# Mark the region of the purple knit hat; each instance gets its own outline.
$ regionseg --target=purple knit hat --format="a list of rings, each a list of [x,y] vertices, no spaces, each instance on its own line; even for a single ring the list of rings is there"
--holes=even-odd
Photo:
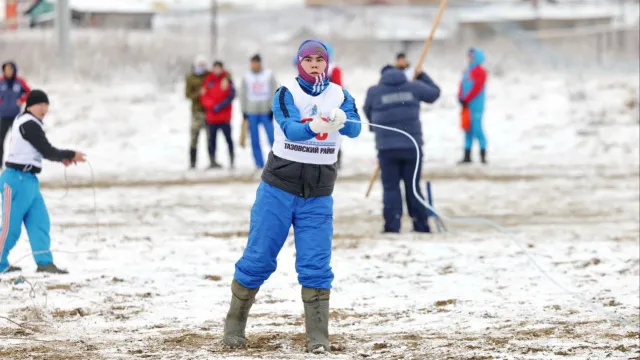
[[[306,81],[311,83],[311,84],[324,82],[325,79],[328,79],[329,59],[328,50],[326,46],[321,42],[316,40],[305,40],[300,46],[298,50],[297,57],[297,65],[299,76]],[[323,73],[317,78],[310,75],[305,72],[301,65],[302,60],[306,57],[313,55],[317,55],[325,59],[327,65]]]

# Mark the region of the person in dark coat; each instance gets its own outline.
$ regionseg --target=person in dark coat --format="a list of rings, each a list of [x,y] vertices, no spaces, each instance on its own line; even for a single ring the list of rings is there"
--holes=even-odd
[[[2,64],[2,77],[0,77],[0,169],[4,161],[4,149],[3,145],[5,141],[6,136],[11,129],[15,118],[20,114],[22,106],[25,102],[30,89],[26,82],[21,77],[17,76],[18,69],[14,62],[6,62]]]
[[[408,211],[413,220],[413,229],[417,232],[430,232],[427,220],[427,210],[415,197],[412,182],[416,165],[418,161],[418,176],[416,180],[416,188],[418,192],[418,196],[423,197],[420,188],[420,177],[422,157],[422,150],[417,154],[413,142],[403,134],[383,129],[372,127],[371,129],[375,134],[376,144],[383,188],[383,213],[385,221],[384,232],[396,233],[400,232],[403,207],[400,185],[400,180],[404,182],[407,205]],[[440,97],[440,89],[425,72],[420,71],[416,81],[408,81],[403,71],[388,65],[382,69],[382,76],[379,84],[372,87],[368,90],[364,106],[364,112],[371,123],[396,128],[407,132],[414,137],[421,149],[423,144],[422,125],[420,121],[420,102],[433,103]]]

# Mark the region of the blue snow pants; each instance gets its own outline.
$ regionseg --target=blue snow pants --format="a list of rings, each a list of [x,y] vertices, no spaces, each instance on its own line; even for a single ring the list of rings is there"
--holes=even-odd
[[[236,264],[234,277],[236,281],[245,287],[252,289],[260,287],[277,268],[277,257],[287,238],[290,229],[293,225],[296,251],[296,268],[299,283],[304,287],[309,288],[330,289],[334,277],[330,264],[332,248],[333,220],[333,196],[314,197],[305,199],[286,192],[262,181],[257,190],[256,199],[251,211],[250,226],[247,245],[241,258]]]
[[[408,212],[413,220],[413,227],[415,232],[430,232],[430,230],[427,219],[428,212],[425,206],[418,201],[414,194],[412,183],[416,165],[417,155],[415,149],[391,149],[387,150],[380,150],[378,154],[378,158],[381,171],[381,179],[383,187],[383,214],[385,221],[384,232],[400,232],[403,209],[402,193],[400,187],[400,181],[404,183],[406,201]],[[416,181],[416,189],[420,197],[423,198],[420,186],[421,160],[418,164],[418,175]]]
[[[465,150],[471,150],[474,139],[477,139],[481,150],[486,150],[486,139],[483,130],[482,125],[483,111],[471,111],[471,127],[470,131],[465,131]]]
[[[20,236],[22,223],[24,222],[35,261],[39,265],[47,265],[54,262],[50,250],[50,218],[42,195],[40,191],[40,184],[36,175],[10,168],[6,168],[0,177],[0,182],[2,198],[2,222],[0,226],[0,273],[9,267],[8,258],[9,253],[16,244]]]
[[[274,144],[274,130],[273,119],[270,113],[265,114],[247,114],[247,119],[249,122],[249,128],[251,139],[252,150],[256,166],[259,168],[264,168],[264,160],[261,147],[260,148],[259,126],[261,123],[264,128],[271,146]]]

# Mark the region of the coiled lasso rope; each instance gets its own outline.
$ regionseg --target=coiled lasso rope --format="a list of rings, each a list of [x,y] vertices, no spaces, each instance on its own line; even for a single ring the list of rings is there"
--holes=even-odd
[[[414,137],[405,131],[392,127],[371,123],[366,121],[346,120],[348,122],[358,123],[402,134],[411,140],[416,150],[416,162],[412,182],[412,186],[413,194],[418,201],[435,215],[444,221],[453,223],[476,224],[483,224],[492,227],[502,233],[507,234],[510,241],[522,250],[534,267],[548,280],[567,294],[586,305],[593,310],[603,315],[608,319],[624,326],[635,326],[632,323],[618,316],[613,314],[592,302],[578,292],[569,289],[563,285],[553,277],[539,264],[523,244],[514,237],[514,232],[507,229],[495,222],[484,218],[474,217],[465,217],[455,218],[444,216],[440,214],[422,198],[418,195],[417,186],[418,171],[421,159],[420,154],[420,147]]]

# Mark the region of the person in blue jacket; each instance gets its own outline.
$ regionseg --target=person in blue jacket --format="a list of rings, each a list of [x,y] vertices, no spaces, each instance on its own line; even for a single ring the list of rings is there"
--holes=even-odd
[[[416,163],[418,161],[418,176],[416,180],[416,188],[421,199],[420,180],[422,149],[418,155],[413,142],[403,134],[383,129],[371,127],[375,134],[376,144],[383,188],[383,200],[384,232],[395,233],[400,232],[403,209],[400,181],[404,182],[405,192],[408,211],[413,221],[413,229],[417,232],[431,232],[427,220],[427,209],[416,199],[412,184]],[[421,148],[423,143],[422,125],[420,121],[420,102],[433,103],[440,97],[440,89],[426,73],[418,70],[419,75],[415,81],[408,81],[404,71],[388,65],[383,68],[380,83],[370,88],[365,99],[364,112],[371,123],[404,130],[414,137]]]
[[[0,169],[4,161],[4,143],[6,136],[12,127],[14,120],[19,114],[21,110],[21,106],[25,103],[27,94],[30,92],[30,88],[22,78],[17,76],[17,65],[13,62],[6,62],[2,64],[2,77],[0,77]]]
[[[330,291],[334,277],[330,264],[332,248],[333,220],[333,191],[337,175],[335,166],[342,136],[357,137],[361,130],[360,120],[353,97],[339,86],[328,81],[329,58],[326,47],[321,41],[307,40],[300,45],[297,55],[298,78],[292,87],[280,87],[273,96],[272,109],[277,125],[274,130],[275,141],[267,161],[251,212],[248,242],[241,259],[236,263],[230,308],[225,320],[223,343],[231,348],[242,347],[246,342],[245,329],[249,311],[259,289],[276,269],[278,255],[288,236],[289,230],[293,226],[296,251],[296,267],[304,306],[307,341],[307,352],[324,353],[329,351],[328,327]]]
[[[486,152],[487,144],[482,125],[485,102],[485,85],[487,78],[487,73],[482,65],[485,60],[485,55],[482,50],[475,48],[471,48],[468,52],[468,58],[469,64],[468,68],[464,71],[462,80],[460,84],[458,97],[460,103],[463,108],[468,108],[470,117],[470,128],[464,129],[465,135],[464,157],[460,164],[472,163],[471,151],[473,140],[477,138],[480,148],[481,162],[486,164]]]

